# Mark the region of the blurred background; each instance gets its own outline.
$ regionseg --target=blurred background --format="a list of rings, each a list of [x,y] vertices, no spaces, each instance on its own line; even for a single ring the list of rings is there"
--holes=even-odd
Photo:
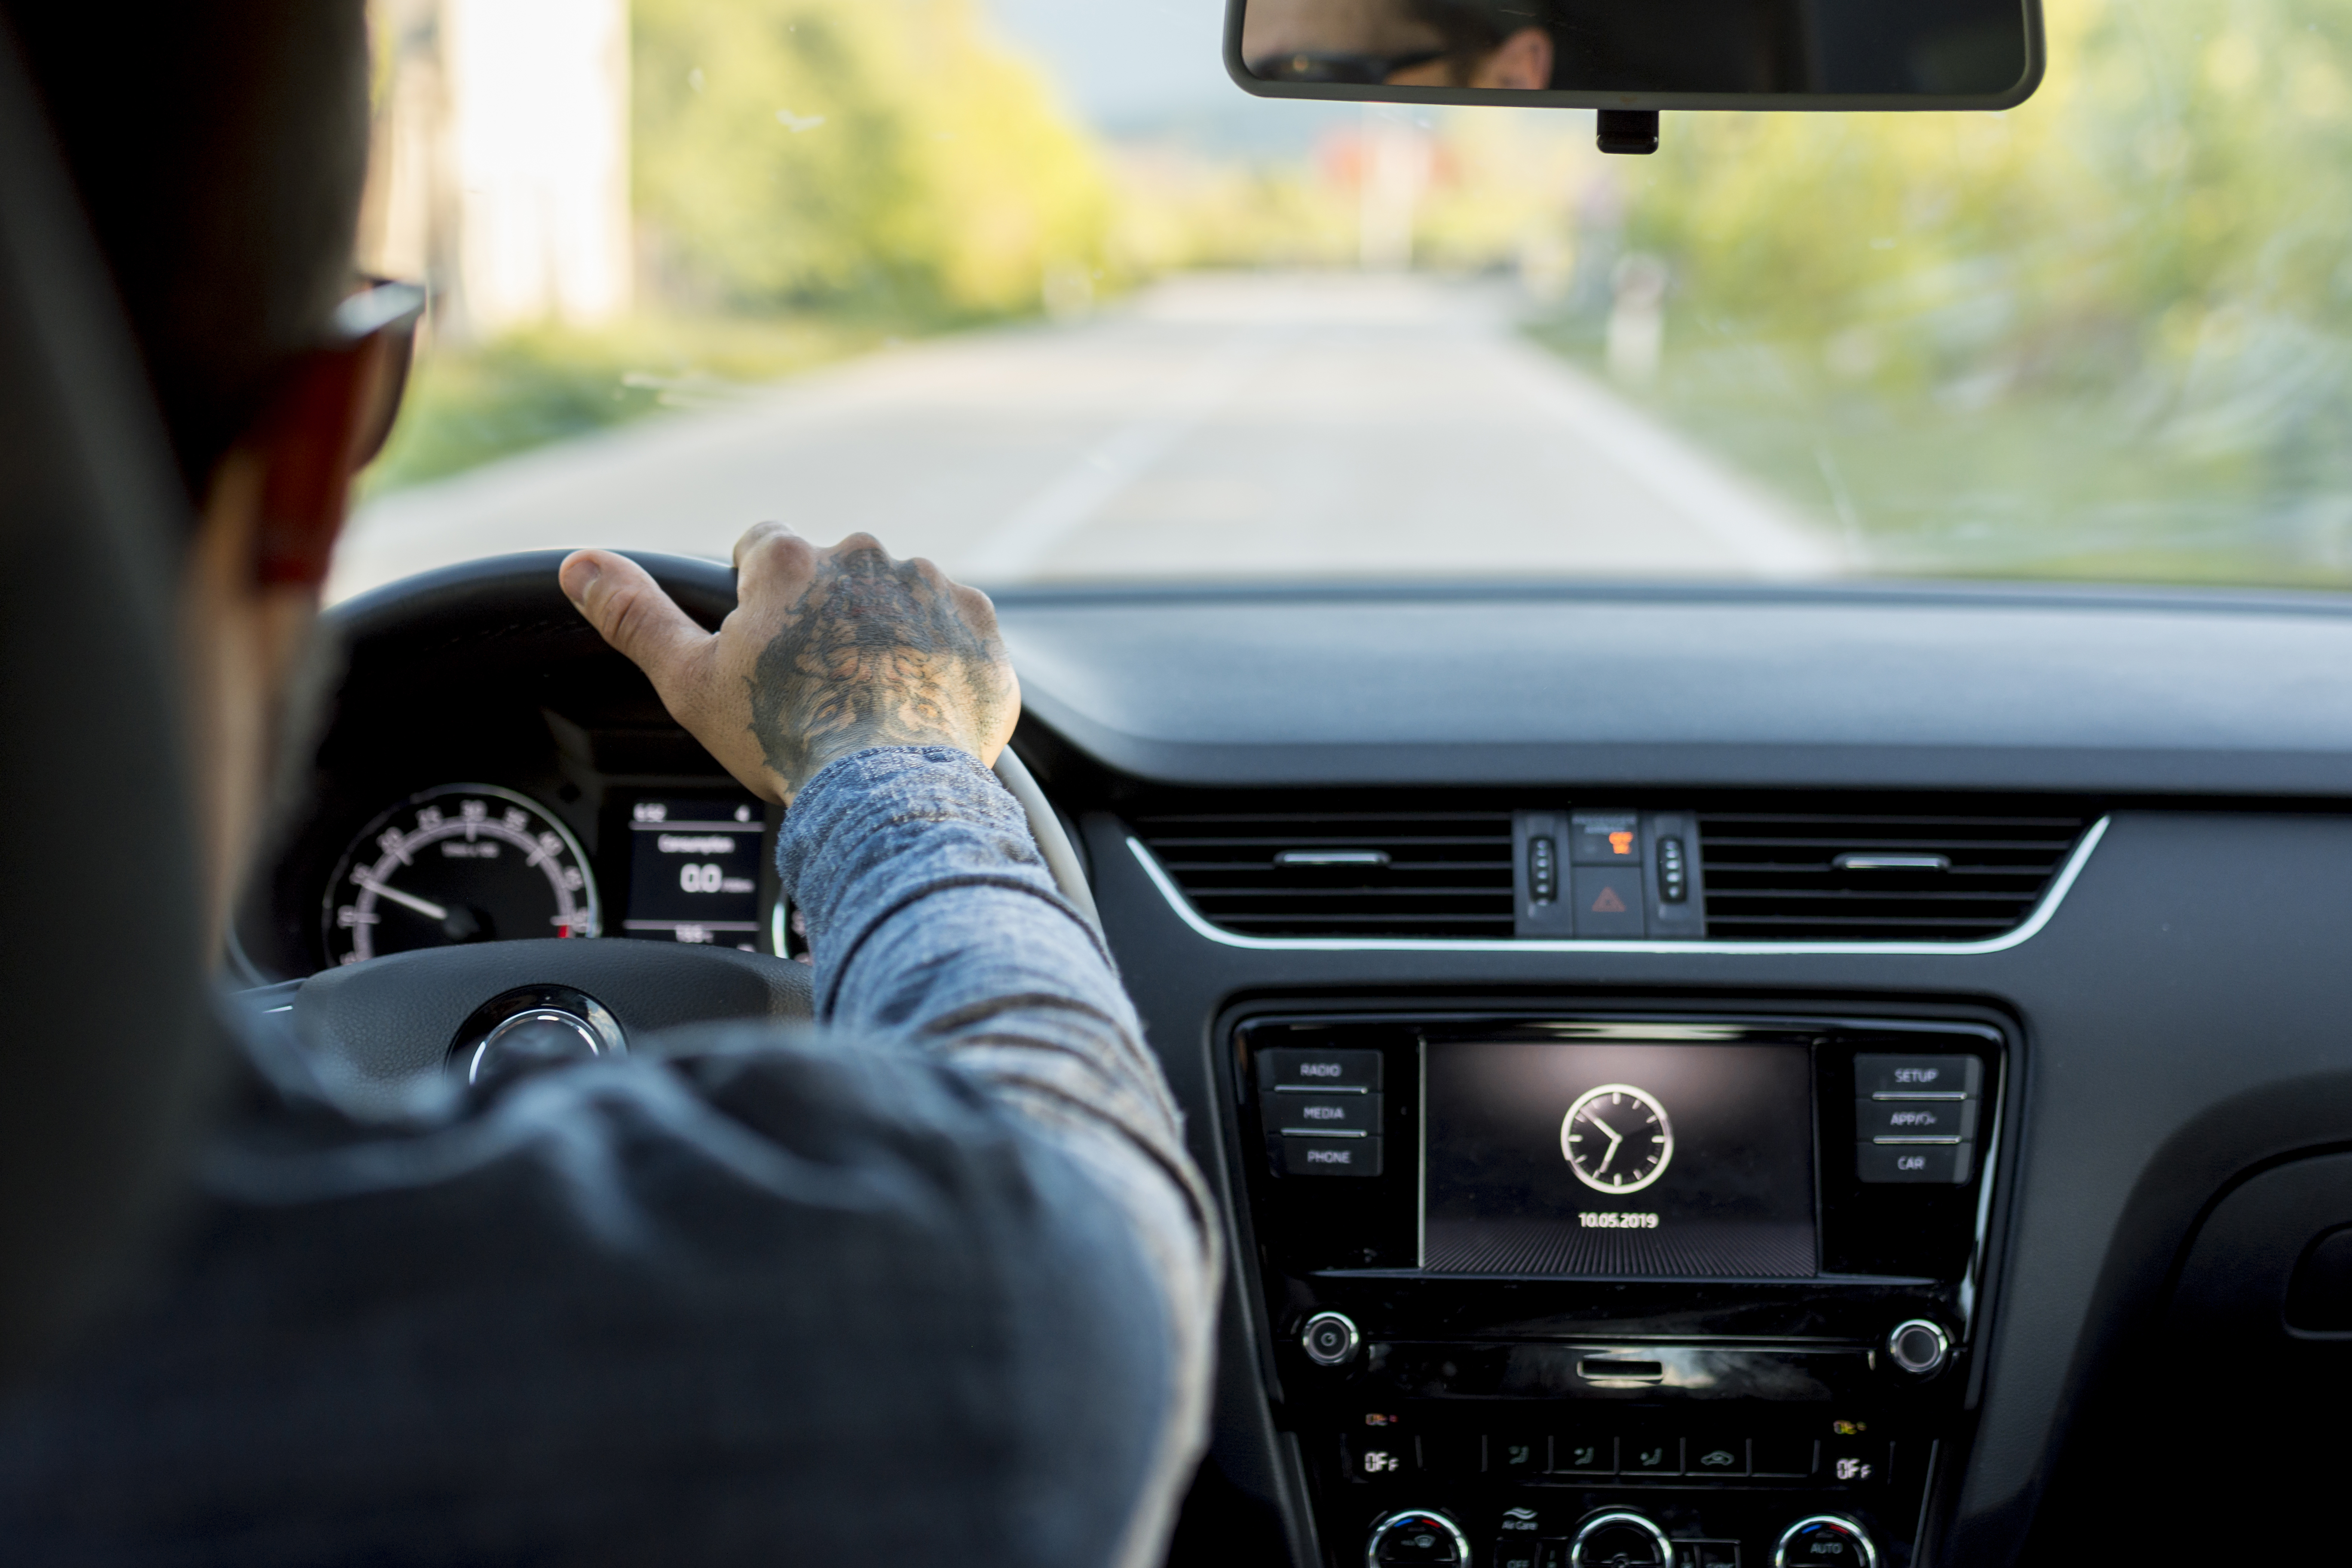
[[[1245,97],[1222,70],[1222,0],[377,0],[379,132],[362,247],[373,270],[429,281],[436,305],[409,410],[369,485],[334,591],[499,548],[594,542],[719,553],[745,523],[775,515],[821,538],[862,526],[985,582],[1060,577],[1960,574],[2336,585],[2352,577],[2352,0],[2051,0],[2047,83],[2013,112],[1895,116],[1669,114],[1656,157],[1601,158],[1586,112],[1282,103]]]

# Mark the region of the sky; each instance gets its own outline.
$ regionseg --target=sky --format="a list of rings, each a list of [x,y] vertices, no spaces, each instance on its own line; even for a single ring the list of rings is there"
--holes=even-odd
[[[1175,134],[1218,150],[1271,152],[1306,148],[1322,125],[1360,113],[1354,106],[1271,101],[1250,97],[1230,80],[1221,58],[1225,0],[984,0],[1004,34],[1052,68],[1075,109],[1101,132],[1117,137]]]

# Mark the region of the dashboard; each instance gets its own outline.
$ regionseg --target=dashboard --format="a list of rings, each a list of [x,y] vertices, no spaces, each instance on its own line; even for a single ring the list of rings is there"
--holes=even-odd
[[[1072,828],[1103,922],[1223,1205],[1232,1249],[1212,1450],[1177,1529],[1176,1563],[1656,1568],[2010,1563],[2168,1552],[2180,1531],[2310,1518],[2344,1440],[2303,1434],[2311,1403],[2352,1392],[2352,603],[2319,595],[1947,588],[1483,587],[1024,589],[998,598],[1027,703],[1015,746]],[[668,721],[642,679],[570,615],[546,554],[481,563],[397,584],[334,612],[350,659],[308,792],[238,920],[238,958],[254,984],[290,984],[374,952],[532,934],[792,951],[789,913],[767,868],[774,821]],[[690,613],[715,626],[733,591],[715,563],[646,558]]]

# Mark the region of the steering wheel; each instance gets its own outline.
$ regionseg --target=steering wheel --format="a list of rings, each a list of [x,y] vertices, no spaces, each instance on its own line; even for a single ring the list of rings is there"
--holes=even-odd
[[[409,951],[337,968],[257,996],[266,1010],[289,1014],[297,1038],[343,1097],[360,1109],[397,1107],[421,1085],[448,1072],[478,1079],[529,1058],[584,1058],[624,1053],[643,1036],[688,1024],[744,1019],[805,1021],[813,1017],[811,969],[793,960],[713,946],[602,939],[535,939]],[[391,585],[330,611],[326,629],[342,638],[354,676],[435,650],[497,643],[542,647],[549,657],[615,658],[563,600],[555,575],[562,552],[542,552],[476,562]],[[1080,861],[1055,812],[1010,747],[995,764],[999,778],[1021,804],[1056,886],[1089,922],[1099,922]],[[633,556],[705,627],[714,627],[735,605],[732,570],[708,561],[638,553]]]

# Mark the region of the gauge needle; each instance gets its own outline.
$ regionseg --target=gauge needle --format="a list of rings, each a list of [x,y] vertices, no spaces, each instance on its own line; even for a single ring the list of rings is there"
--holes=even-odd
[[[430,901],[401,891],[377,881],[361,879],[358,884],[382,898],[388,899],[436,921],[448,920],[448,910]]]
[[[1587,1115],[1591,1122],[1608,1136],[1611,1142],[1609,1150],[1594,1172],[1596,1175],[1607,1170],[1623,1139],[1596,1115],[1588,1110]]]

